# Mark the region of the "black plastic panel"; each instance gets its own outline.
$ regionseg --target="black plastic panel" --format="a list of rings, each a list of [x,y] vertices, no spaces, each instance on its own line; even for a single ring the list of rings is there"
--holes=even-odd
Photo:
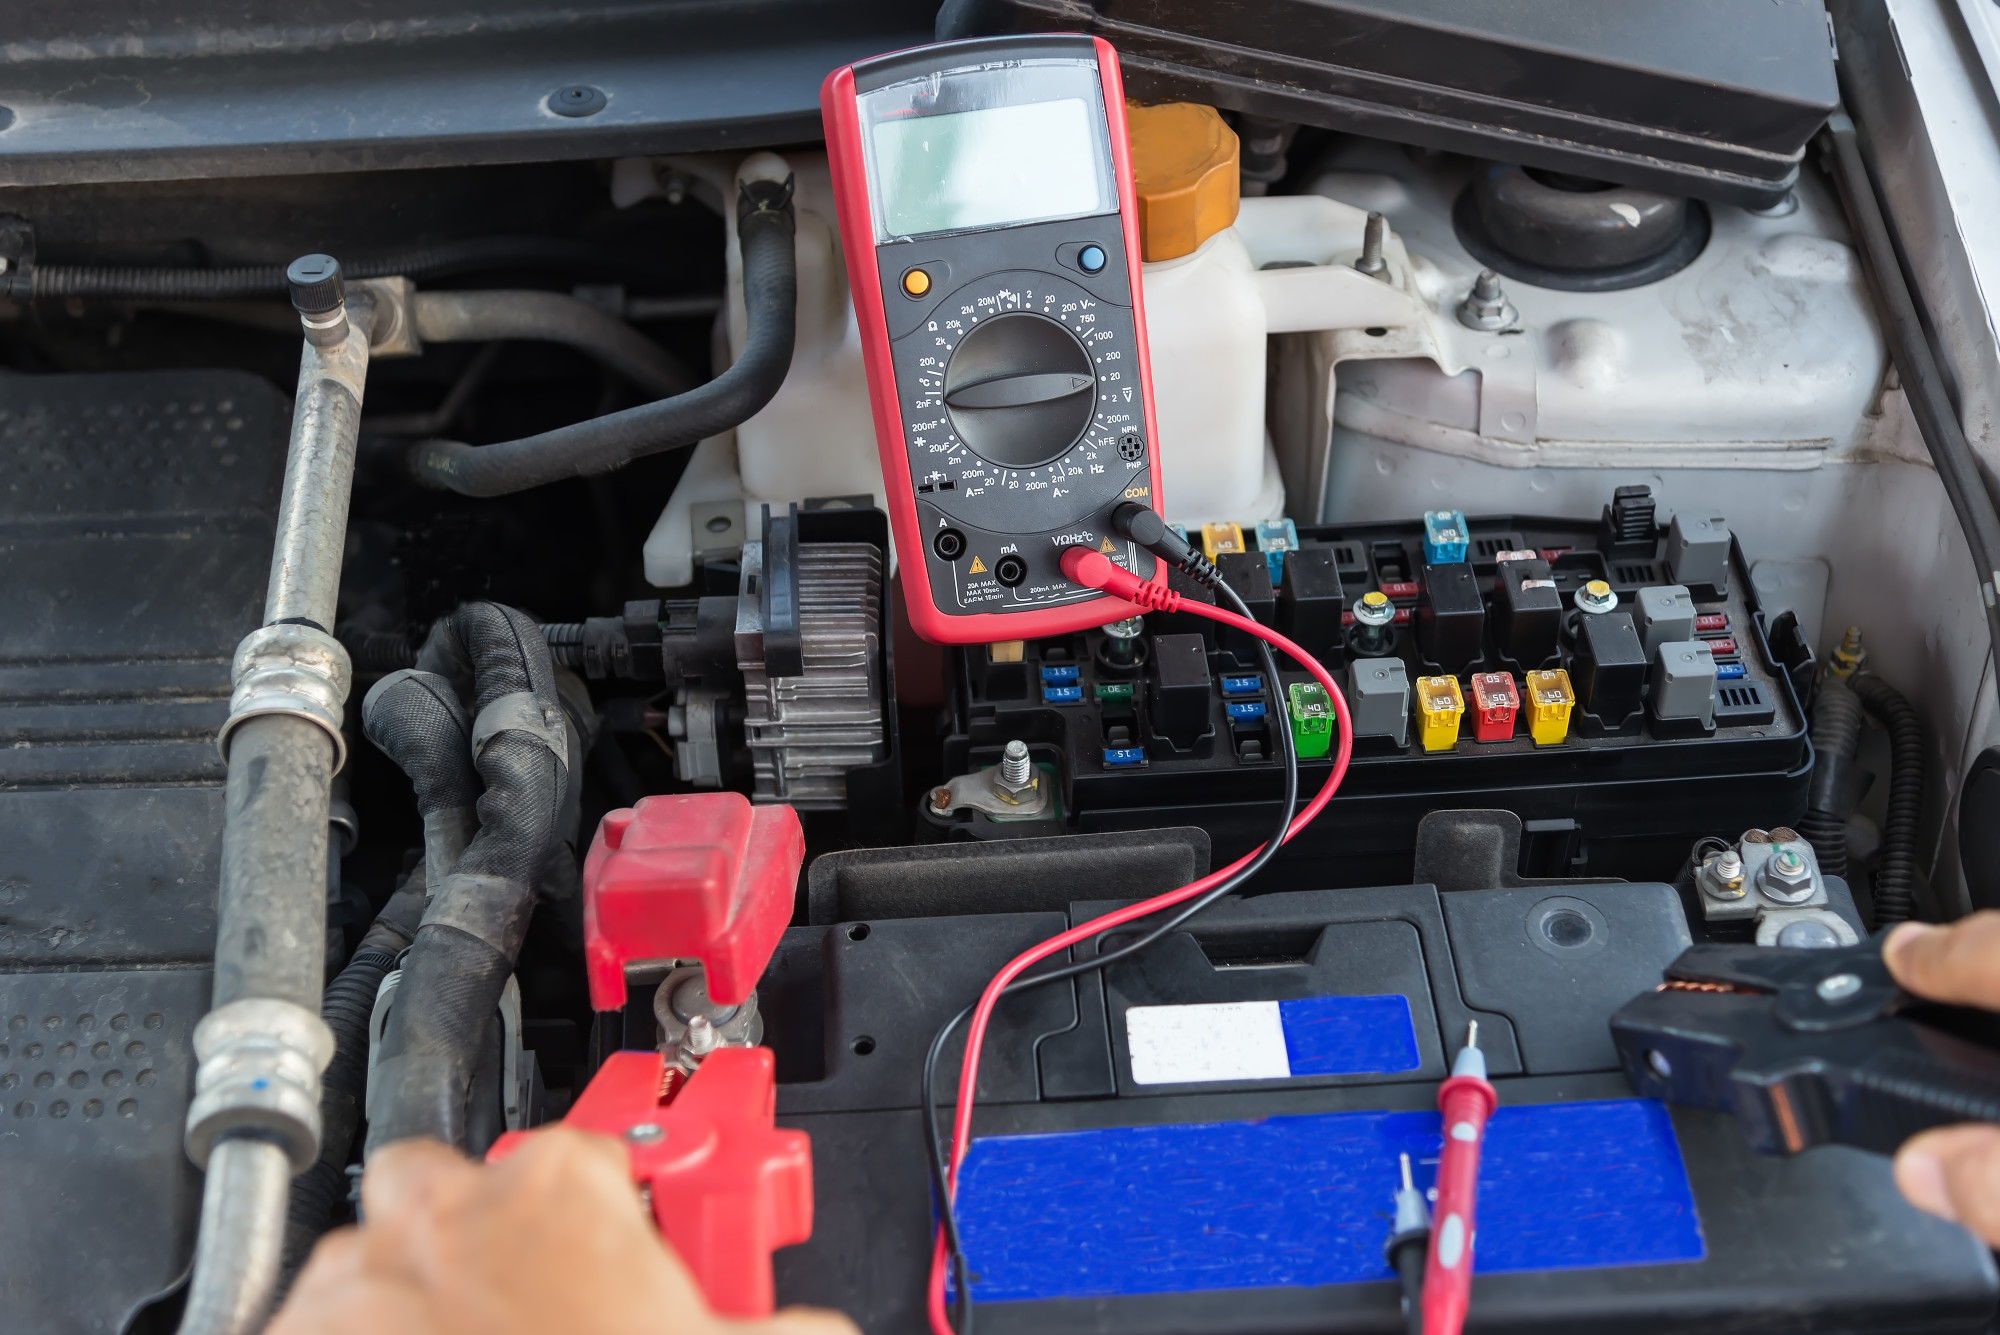
[[[1061,30],[1091,32],[1118,48],[1128,90],[1137,98],[1197,100],[1249,113],[1728,202],[1756,205],[1777,198],[1795,179],[1808,139],[1838,102],[1826,12],[1819,0],[1773,5],[1747,0],[1696,0],[1672,5],[1626,0],[1577,7],[1531,0],[1475,5],[1459,0],[1277,0],[1227,6],[1205,0],[950,0],[939,19],[941,35]]]

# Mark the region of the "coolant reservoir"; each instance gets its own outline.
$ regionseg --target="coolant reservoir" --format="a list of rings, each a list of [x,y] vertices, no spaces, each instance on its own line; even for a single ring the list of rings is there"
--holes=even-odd
[[[1285,496],[1265,432],[1266,318],[1252,261],[1233,225],[1238,216],[1239,147],[1237,137],[1213,108],[1185,103],[1127,106],[1142,247],[1144,296],[1166,518],[1191,528],[1218,520],[1248,521],[1280,517]]]

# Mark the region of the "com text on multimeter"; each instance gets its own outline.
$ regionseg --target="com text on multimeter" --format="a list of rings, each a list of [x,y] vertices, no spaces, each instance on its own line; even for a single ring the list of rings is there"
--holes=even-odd
[[[1165,582],[1164,567],[1110,528],[1111,511],[1128,500],[1159,508],[1159,474],[1140,288],[1139,253],[1121,79],[1112,48],[1089,37],[1052,35],[957,41],[891,54],[834,71],[821,90],[829,153],[906,603],[917,633],[938,644],[1012,640],[1070,632],[1133,615],[1133,605],[1067,581],[1058,563],[1065,548],[1090,544],[1146,578]]]

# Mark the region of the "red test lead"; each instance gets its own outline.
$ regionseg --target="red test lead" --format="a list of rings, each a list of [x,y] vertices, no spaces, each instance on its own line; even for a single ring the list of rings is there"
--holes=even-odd
[[[1477,1045],[1477,1020],[1469,1025],[1466,1045],[1455,1058],[1451,1077],[1440,1086],[1439,1101],[1442,1116],[1443,1146],[1436,1178],[1436,1209],[1425,1276],[1422,1306],[1424,1335],[1459,1335],[1469,1307],[1475,1226],[1475,1206],[1480,1153],[1487,1121],[1498,1100],[1493,1086],[1486,1080],[1486,1060]]]

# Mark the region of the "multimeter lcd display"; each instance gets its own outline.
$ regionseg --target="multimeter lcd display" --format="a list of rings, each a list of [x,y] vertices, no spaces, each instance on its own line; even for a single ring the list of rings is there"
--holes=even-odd
[[[893,85],[860,97],[878,242],[1116,212],[1117,202],[1106,142],[1100,89],[1095,68],[1084,61],[1027,61],[955,71]]]

